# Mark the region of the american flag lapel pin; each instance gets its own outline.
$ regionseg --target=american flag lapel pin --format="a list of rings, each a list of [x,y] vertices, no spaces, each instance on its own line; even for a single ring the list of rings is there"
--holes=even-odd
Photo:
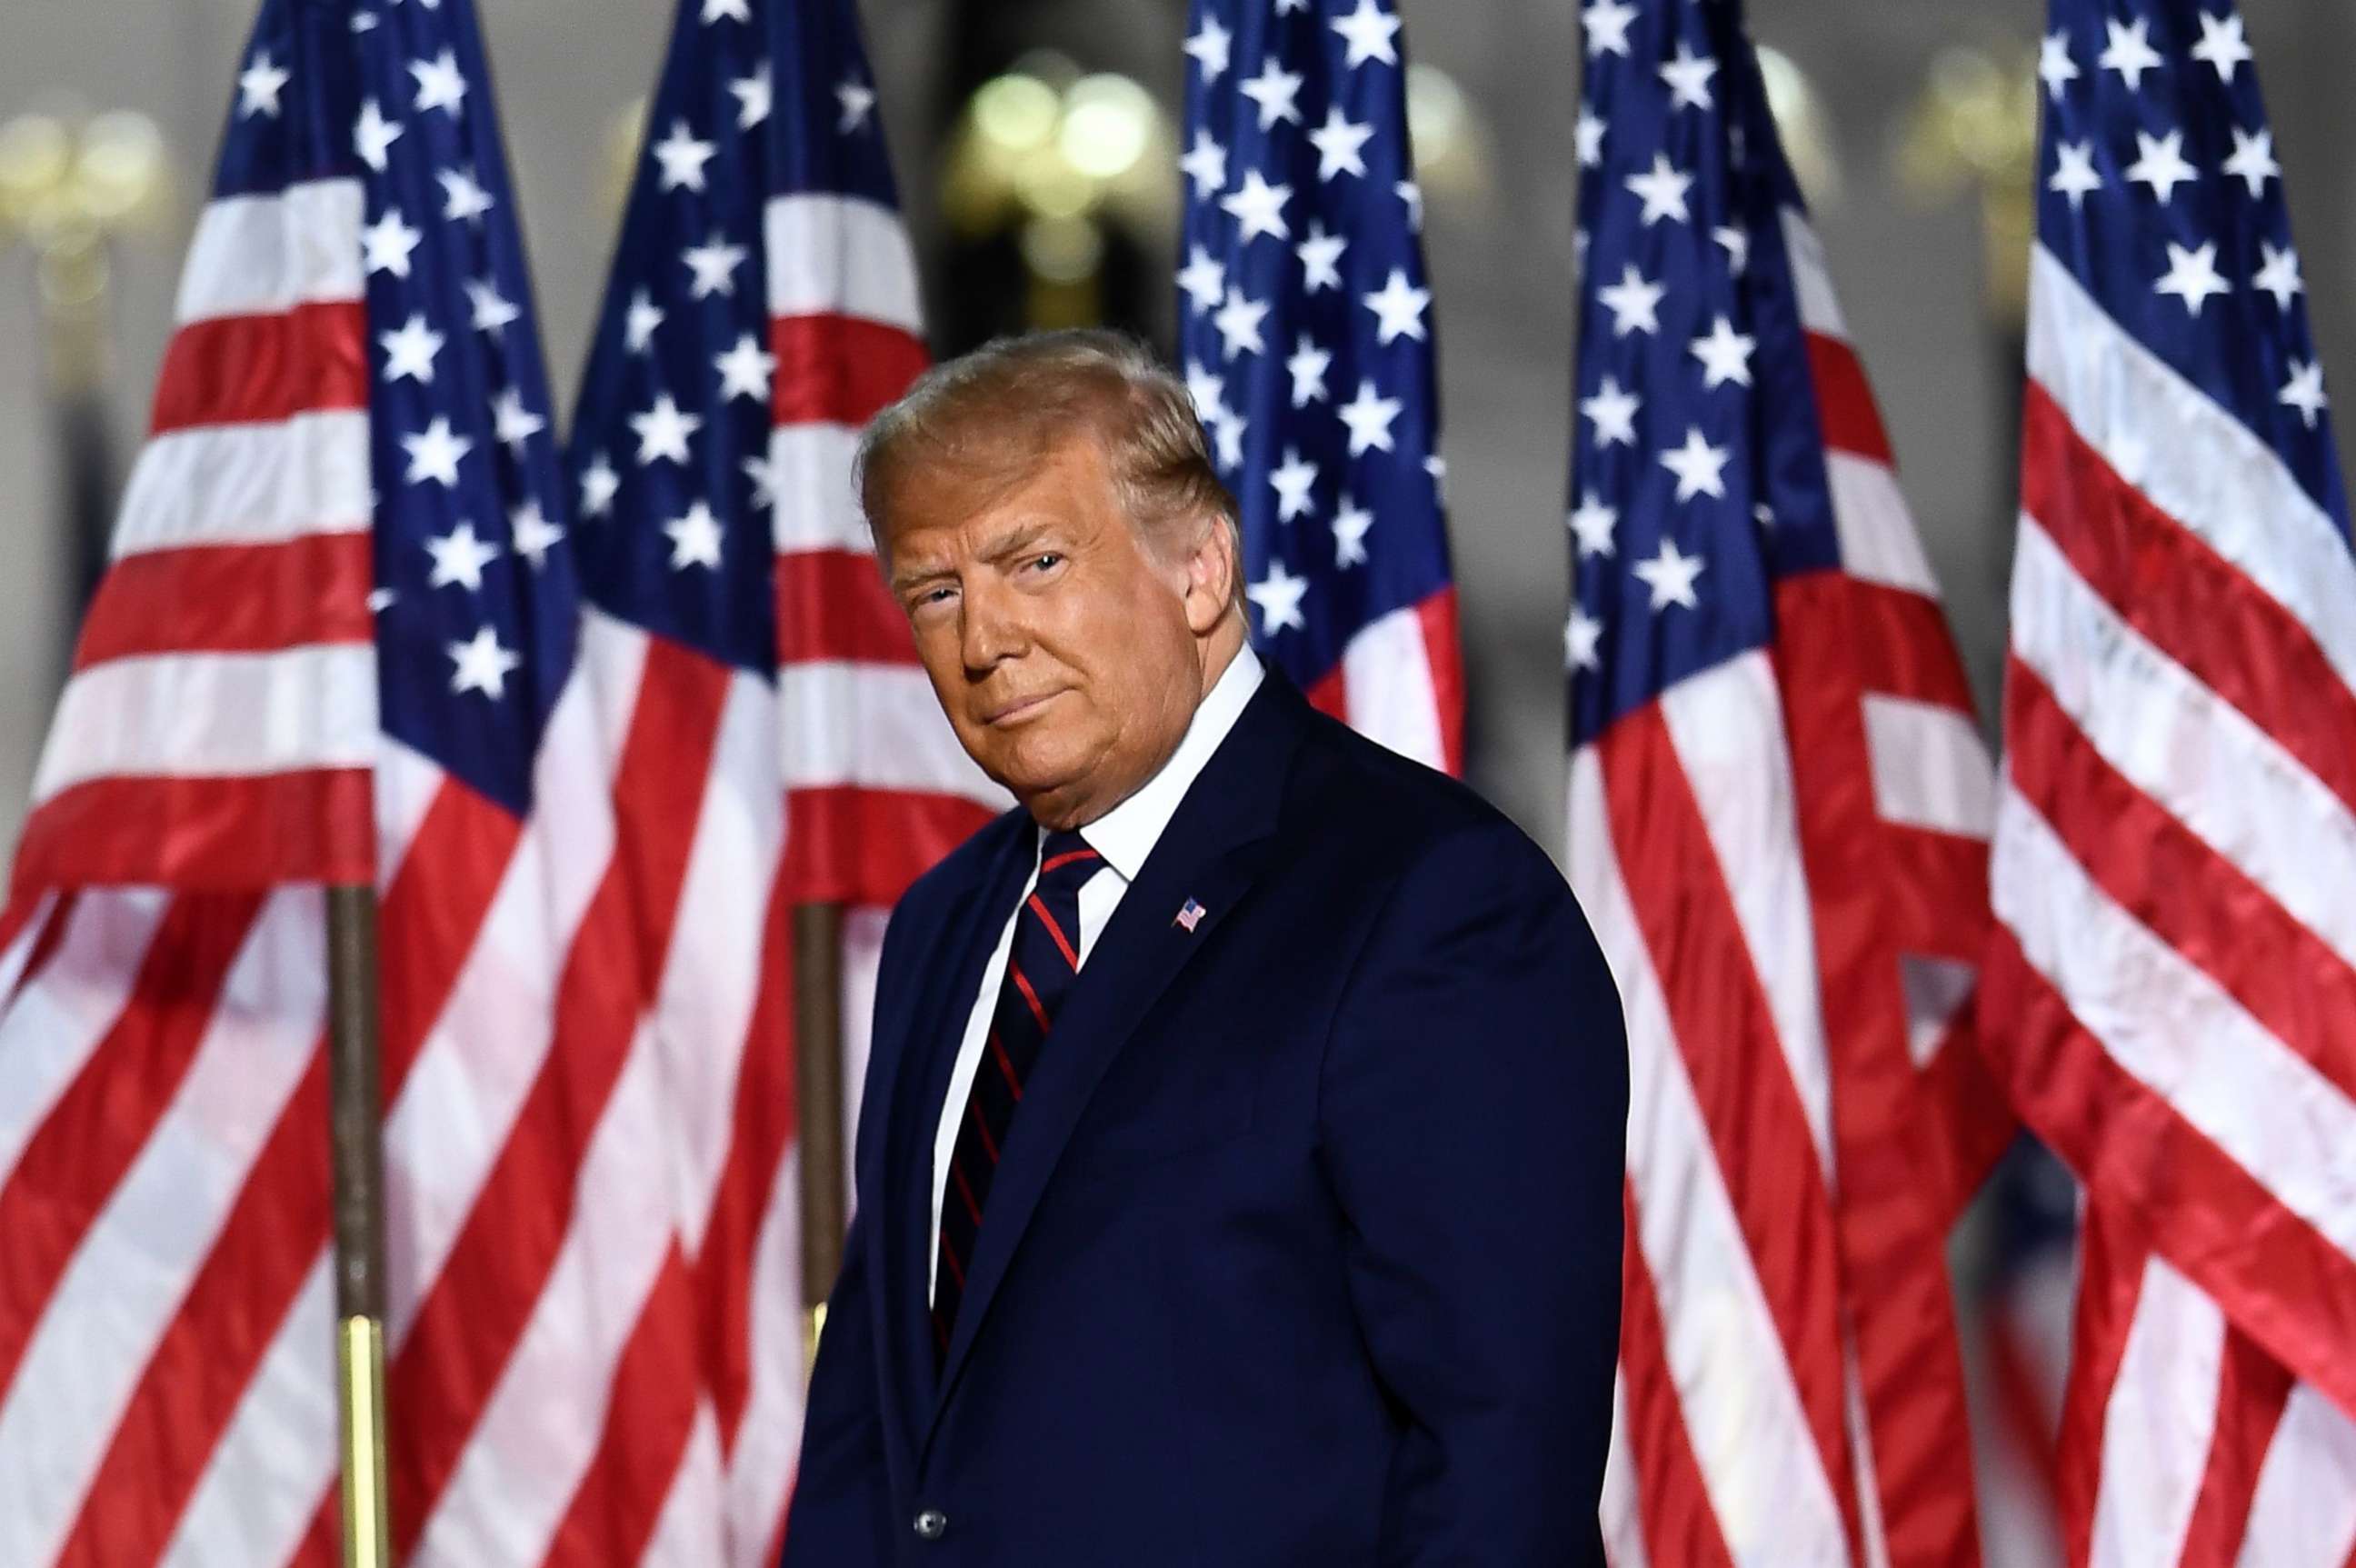
[[[1197,900],[1189,897],[1173,918],[1173,925],[1192,934],[1208,912]]]

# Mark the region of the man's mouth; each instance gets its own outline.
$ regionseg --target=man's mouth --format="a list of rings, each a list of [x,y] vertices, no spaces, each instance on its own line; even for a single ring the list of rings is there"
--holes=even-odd
[[[1032,716],[1055,697],[1063,693],[1059,691],[1052,691],[1011,701],[985,714],[983,723],[991,726],[1002,726],[1022,722]]]

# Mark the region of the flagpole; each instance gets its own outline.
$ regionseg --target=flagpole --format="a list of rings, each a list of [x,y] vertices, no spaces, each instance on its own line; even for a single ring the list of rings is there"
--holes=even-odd
[[[812,903],[795,907],[793,933],[802,1267],[809,1366],[813,1364],[829,1296],[841,1266],[849,1212],[845,1173],[841,979],[841,907]]]
[[[384,1395],[385,1243],[376,907],[374,890],[367,886],[337,886],[327,888],[329,991],[329,1069],[344,1568],[390,1568],[391,1562]]]

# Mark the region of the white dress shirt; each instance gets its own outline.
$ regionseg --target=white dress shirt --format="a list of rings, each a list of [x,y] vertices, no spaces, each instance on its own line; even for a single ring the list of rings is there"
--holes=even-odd
[[[1078,955],[1081,968],[1196,778],[1230,731],[1263,680],[1263,667],[1248,645],[1225,670],[1198,707],[1172,758],[1143,787],[1079,832],[1104,864],[1078,892]],[[1043,832],[1035,836],[1033,874],[1013,906],[983,971],[940,1113],[935,1144],[931,1213],[933,1246],[928,1249],[928,1301],[937,1266],[937,1242],[947,1176],[1006,971],[1017,916],[1035,884]]]

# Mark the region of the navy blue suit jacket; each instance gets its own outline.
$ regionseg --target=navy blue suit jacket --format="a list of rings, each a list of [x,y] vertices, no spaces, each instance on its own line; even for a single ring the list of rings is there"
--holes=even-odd
[[[1597,1507],[1611,1416],[1619,1302],[1626,1065],[1620,1006],[1603,960],[1567,886],[1545,854],[1472,792],[1320,716],[1273,671],[1190,790],[1091,954],[1031,1079],[1001,1154],[951,1344],[938,1370],[926,1312],[931,1164],[938,1112],[983,966],[1033,864],[1034,827],[1019,811],[986,828],[914,886],[894,912],[884,949],[856,1161],[857,1215],[815,1369],[785,1555],[788,1568],[1463,1565],[1467,1568],[1601,1567]],[[1190,897],[1208,911],[1190,933],[1173,918]]]

